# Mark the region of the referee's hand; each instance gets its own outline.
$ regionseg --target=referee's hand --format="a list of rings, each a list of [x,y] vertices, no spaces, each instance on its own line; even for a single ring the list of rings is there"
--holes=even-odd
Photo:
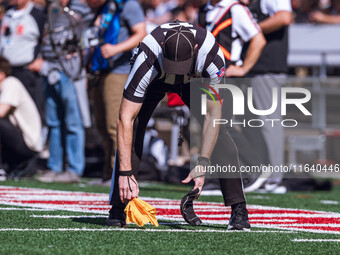
[[[198,195],[197,193],[196,199],[198,199],[200,195],[201,194],[205,179],[205,176],[200,176],[193,179],[189,173],[188,177],[181,182],[184,183],[189,183],[192,179],[194,180],[195,184],[194,188],[191,190],[194,190],[198,188],[199,190]]]
[[[133,198],[137,198],[139,194],[139,190],[138,183],[133,175],[131,176],[119,176],[119,193],[122,204],[123,203],[127,200],[131,200]]]

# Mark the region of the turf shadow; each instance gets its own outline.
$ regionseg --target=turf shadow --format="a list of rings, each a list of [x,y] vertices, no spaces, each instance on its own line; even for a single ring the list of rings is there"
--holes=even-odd
[[[173,223],[175,222],[164,221],[160,220],[159,223],[161,226],[171,228],[169,229],[174,229],[193,230],[197,228],[202,229],[221,229],[225,230],[227,226],[223,226],[209,225],[203,224],[197,227],[190,226],[189,224]],[[100,226],[104,226],[105,228],[105,218],[73,218],[72,221],[75,222],[83,224],[90,224]],[[130,225],[133,229],[135,226]]]
[[[163,226],[166,226],[173,229],[194,229],[198,228],[203,229],[212,229],[210,228],[219,229],[226,229],[226,226],[225,226],[207,225],[203,223],[204,224],[196,227],[192,226],[191,226],[188,224],[175,223],[166,221],[159,221],[159,224]]]
[[[90,224],[94,225],[105,226],[105,219],[107,218],[102,217],[104,218],[72,218],[72,221],[75,222],[85,224]]]

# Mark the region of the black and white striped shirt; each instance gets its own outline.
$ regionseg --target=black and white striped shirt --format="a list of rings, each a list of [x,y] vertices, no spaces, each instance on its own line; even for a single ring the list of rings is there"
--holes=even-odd
[[[136,59],[125,86],[124,98],[137,103],[142,103],[145,97],[146,92],[150,83],[157,80],[161,83],[172,84],[185,84],[189,83],[189,76],[165,74],[162,67],[163,57],[163,53],[161,44],[164,40],[167,31],[171,28],[179,26],[186,26],[192,31],[195,36],[198,51],[193,72],[193,75],[197,77],[211,78],[211,84],[217,84],[224,75],[225,66],[225,62],[223,54],[213,35],[206,30],[195,25],[183,22],[175,22],[173,23],[167,23],[160,26],[155,29],[148,35],[143,40],[139,48]]]

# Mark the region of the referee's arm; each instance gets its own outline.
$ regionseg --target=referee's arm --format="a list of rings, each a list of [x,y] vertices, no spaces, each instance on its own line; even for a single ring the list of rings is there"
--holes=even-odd
[[[120,109],[119,117],[117,121],[118,143],[119,162],[120,166],[120,171],[132,171],[131,156],[131,152],[133,137],[133,124],[136,117],[143,103],[136,103],[123,98],[122,103]],[[124,203],[125,199],[130,200],[134,197],[138,197],[139,191],[138,185],[136,180],[134,176],[130,177],[136,182],[131,182],[129,188],[129,182],[127,176],[119,176],[119,192],[122,203]]]
[[[141,108],[147,89],[149,85],[158,73],[153,63],[157,61],[157,57],[150,58],[150,51],[143,42],[137,54],[135,62],[129,76],[125,87],[123,99],[120,108],[119,116],[117,122],[118,151],[120,171],[132,171],[131,155],[133,138],[133,128],[134,122]],[[119,176],[119,191],[122,204],[126,199],[130,200],[134,197],[138,197],[139,191],[138,184],[134,176],[132,175],[134,182],[129,182],[127,176]]]
[[[207,100],[207,113],[205,116],[203,127],[203,132],[201,153],[201,157],[205,157],[210,159],[211,155],[216,143],[219,131],[219,126],[214,127],[214,119],[220,119],[222,114],[222,106],[220,103],[216,104],[211,100]],[[225,60],[221,49],[219,48],[215,57],[208,66],[206,70],[210,78],[210,82],[211,86],[220,83],[221,78],[224,76],[225,66]]]
[[[210,159],[210,158],[215,147],[219,132],[219,125],[214,127],[214,119],[220,119],[222,114],[222,104],[216,104],[211,100],[207,100],[207,113],[204,120],[202,136],[202,141],[201,154],[200,156],[205,158]],[[213,85],[219,83],[221,79],[224,75],[225,66],[225,62],[223,54],[220,48],[219,48],[216,55],[210,63],[208,63],[205,72],[210,78],[210,84]],[[193,190],[199,189],[199,192],[196,197],[197,199],[200,195],[205,181],[205,175],[206,169],[201,165],[197,165],[181,183],[189,183],[193,179],[195,183]]]

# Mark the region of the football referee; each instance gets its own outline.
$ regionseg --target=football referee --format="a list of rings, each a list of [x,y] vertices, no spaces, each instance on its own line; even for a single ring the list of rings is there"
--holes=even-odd
[[[139,190],[136,178],[142,155],[144,135],[147,124],[155,108],[168,91],[177,93],[188,107],[190,106],[190,77],[203,77],[210,78],[210,84],[217,84],[223,76],[225,68],[225,62],[223,53],[212,34],[203,28],[187,23],[176,21],[177,22],[163,24],[152,31],[152,33],[145,37],[139,48],[138,52],[134,57],[135,61],[125,86],[119,117],[117,121],[118,133],[118,146],[115,164],[113,171],[110,198],[111,210],[105,225],[122,227],[126,225],[124,210],[127,201],[138,196]],[[203,167],[210,163],[210,159],[216,143],[225,143],[231,151],[233,165],[238,165],[237,149],[226,130],[219,136],[219,128],[210,128],[213,124],[213,120],[221,117],[221,106],[217,107],[212,101],[207,100],[207,114],[204,120],[203,128],[204,132],[201,153],[196,166]],[[238,209],[233,211],[229,221],[228,229],[249,229],[248,213],[246,207],[241,178],[220,179],[221,186],[226,206],[231,206]],[[183,182],[188,183],[192,178],[195,183],[194,190],[199,189],[198,197],[201,192],[205,177],[192,170],[189,175]],[[191,111],[195,111],[199,107],[192,107]]]

